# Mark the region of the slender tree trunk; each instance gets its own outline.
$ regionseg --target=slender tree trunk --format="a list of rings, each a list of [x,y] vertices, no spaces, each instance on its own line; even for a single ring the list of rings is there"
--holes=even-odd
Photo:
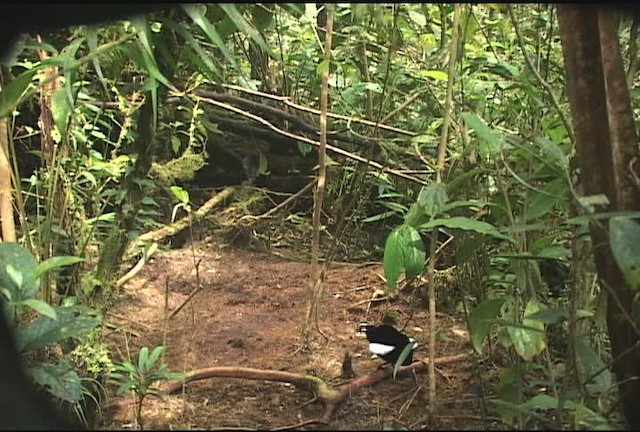
[[[15,225],[13,215],[13,210],[11,188],[11,168],[9,160],[9,142],[7,122],[7,118],[1,118],[0,121],[0,221],[2,232],[2,236],[0,240],[6,242],[16,242]]]

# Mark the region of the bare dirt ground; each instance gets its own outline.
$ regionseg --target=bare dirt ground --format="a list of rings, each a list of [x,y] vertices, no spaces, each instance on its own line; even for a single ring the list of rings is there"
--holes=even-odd
[[[167,348],[166,360],[173,370],[186,371],[213,366],[238,366],[314,374],[333,384],[340,384],[341,367],[345,351],[352,353],[354,371],[358,377],[375,372],[381,362],[370,357],[366,340],[356,336],[357,325],[363,321],[378,323],[385,312],[396,312],[400,327],[408,321],[405,331],[420,342],[415,358],[427,357],[427,312],[403,292],[395,301],[368,302],[375,289],[384,289],[380,265],[335,264],[330,267],[324,284],[326,293],[320,315],[320,327],[330,340],[326,344],[318,337],[310,354],[294,354],[299,345],[308,285],[309,264],[287,261],[269,254],[198,244],[194,252],[189,248],[157,253],[138,275],[127,283],[117,304],[110,310],[107,321],[117,326],[106,336],[116,358],[127,359],[136,355],[142,346],[154,347],[164,343]],[[289,426],[322,415],[323,407],[317,402],[310,403],[313,393],[282,383],[226,378],[216,378],[189,383],[183,393],[147,399],[143,411],[147,429],[270,429]],[[354,395],[341,406],[325,429],[380,429],[387,427],[418,429],[426,427],[427,385],[426,373],[421,372],[415,380],[412,376],[387,380]],[[471,362],[465,361],[437,366],[438,416],[430,429],[482,429],[492,427],[484,417]],[[468,353],[466,328],[461,319],[444,315],[439,318],[437,357]],[[181,305],[195,287],[198,275],[203,289],[169,323],[164,333],[165,289],[169,288],[168,303],[170,311]],[[106,419],[102,427],[114,429],[133,427],[133,410],[131,406]],[[193,262],[199,262],[197,274]]]

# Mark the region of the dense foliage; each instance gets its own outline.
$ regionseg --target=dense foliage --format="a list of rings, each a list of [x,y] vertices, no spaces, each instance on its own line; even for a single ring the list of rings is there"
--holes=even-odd
[[[358,239],[342,240],[352,257],[363,247],[382,260],[389,290],[409,281],[427,298],[421,283],[435,230],[447,235],[439,243],[437,269],[453,271],[455,277],[437,288],[455,300],[446,306],[468,317],[471,342],[479,356],[491,356],[499,371],[490,405],[507,427],[616,427],[616,391],[604,322],[602,292],[596,283],[586,223],[602,196],[582,196],[565,86],[562,55],[554,6],[487,4],[462,7],[458,39],[452,37],[453,5],[441,4],[337,4],[331,62],[322,62],[323,13],[311,4],[193,4],[123,22],[25,37],[11,66],[3,69],[0,117],[9,116],[9,146],[14,170],[18,241],[31,251],[0,248],[0,254],[15,254],[15,266],[0,270],[0,278],[24,351],[41,350],[70,338],[80,347],[99,343],[90,331],[98,325],[98,315],[88,307],[104,311],[116,295],[122,261],[144,253],[146,245],[133,241],[143,233],[172,222],[172,202],[189,202],[189,188],[250,184],[293,194],[313,179],[321,71],[330,68],[328,167],[326,229],[339,238],[352,226],[377,240],[377,248]],[[80,377],[63,356],[54,362],[34,355],[34,378],[58,398],[76,404],[83,398]],[[637,287],[637,228],[625,218],[612,221],[616,257],[632,284]],[[628,55],[629,84],[637,82],[636,26],[625,18],[620,25],[621,43]],[[449,82],[454,90],[442,182],[434,182]],[[57,256],[81,256],[84,260],[57,262],[59,274],[20,275],[39,260],[44,265]],[[134,388],[138,371],[132,362],[119,365],[121,388]],[[75,366],[89,379],[103,381],[114,366],[109,361],[91,373],[86,364]],[[291,222],[310,220],[309,204],[287,218]],[[457,43],[457,59],[449,58],[450,43]],[[478,362],[478,371],[485,374],[488,363]]]

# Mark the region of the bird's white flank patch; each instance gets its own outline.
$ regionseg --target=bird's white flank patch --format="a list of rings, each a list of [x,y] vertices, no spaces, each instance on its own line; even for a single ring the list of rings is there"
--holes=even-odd
[[[378,343],[369,343],[369,348],[371,352],[377,355],[385,355],[393,351],[393,350],[397,347]]]

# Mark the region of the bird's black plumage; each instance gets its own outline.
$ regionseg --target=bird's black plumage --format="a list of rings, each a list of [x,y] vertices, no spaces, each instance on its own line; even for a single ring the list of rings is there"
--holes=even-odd
[[[412,344],[412,350],[403,362],[404,366],[411,364],[413,360],[413,353],[418,344],[414,339],[397,330],[392,326],[384,324],[380,325],[361,324],[359,330],[365,333],[369,343],[369,348],[371,352],[388,363],[395,364],[398,360],[402,352],[408,344]]]

